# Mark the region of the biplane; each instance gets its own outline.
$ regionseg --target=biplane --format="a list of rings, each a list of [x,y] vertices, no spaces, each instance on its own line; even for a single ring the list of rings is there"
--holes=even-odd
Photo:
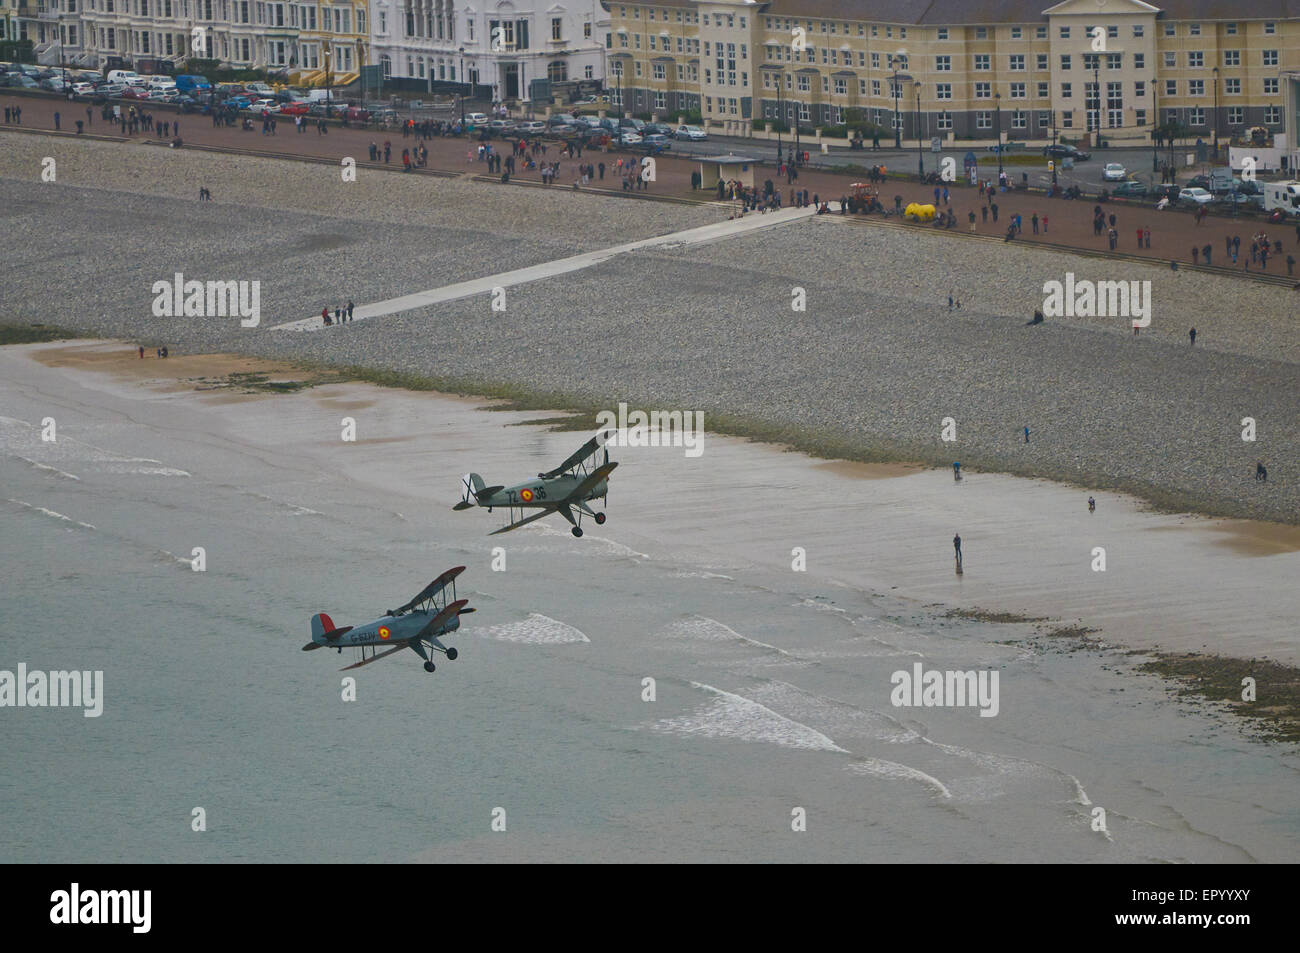
[[[345,646],[359,649],[359,660],[341,671],[359,668],[407,647],[423,658],[425,671],[432,673],[436,667],[429,657],[429,650],[443,653],[449,661],[458,658],[457,648],[443,645],[439,638],[459,629],[460,616],[474,611],[465,599],[455,599],[455,579],[466,567],[460,566],[447,570],[401,608],[387,610],[383,617],[360,626],[336,627],[327,613],[319,613],[310,618],[312,641],[303,646],[303,651],[335,647],[340,654]]]
[[[614,431],[603,431],[592,438],[556,468],[539,474],[536,478],[508,488],[502,485],[488,487],[478,473],[467,473],[462,479],[462,499],[452,508],[459,511],[478,506],[491,510],[496,507],[509,508],[509,523],[489,535],[510,531],[554,513],[559,513],[570,523],[574,537],[582,537],[581,519],[584,515],[591,516],[599,526],[606,522],[606,513],[593,511],[587,504],[596,498],[607,501],[608,477],[618,464],[609,460],[608,448],[604,448],[603,462],[596,466],[594,459]],[[536,514],[523,516],[527,509],[541,509]]]

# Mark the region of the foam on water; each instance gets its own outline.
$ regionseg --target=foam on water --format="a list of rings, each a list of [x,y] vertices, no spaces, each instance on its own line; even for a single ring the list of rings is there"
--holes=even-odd
[[[95,531],[96,527],[90,524],[79,521],[65,515],[43,507],[27,503],[23,501],[10,498],[7,502],[19,505],[33,511],[49,517],[68,522],[79,527]]]
[[[847,753],[830,738],[810,727],[786,717],[751,699],[699,682],[691,682],[692,687],[716,696],[712,701],[689,714],[660,720],[650,726],[651,730],[663,733],[770,743],[792,748]]]
[[[926,785],[939,793],[942,797],[951,799],[952,795],[949,789],[938,779],[920,770],[895,762],[871,758],[867,758],[846,765],[845,769],[851,773],[862,776],[880,777],[892,780],[901,780],[918,782]]]
[[[18,458],[29,464],[34,468],[51,472],[58,476],[76,481],[80,481],[80,477],[57,468],[31,459],[17,454]]]
[[[539,613],[530,613],[527,619],[516,622],[471,629],[473,634],[502,641],[530,644],[548,644],[555,645],[577,643],[587,643],[591,640],[582,632],[576,628]]]

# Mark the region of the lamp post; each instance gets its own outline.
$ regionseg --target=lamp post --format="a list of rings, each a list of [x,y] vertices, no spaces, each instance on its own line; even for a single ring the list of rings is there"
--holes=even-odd
[[[326,117],[331,116],[331,88],[332,84],[331,65],[331,60],[332,48],[328,41],[324,44],[324,53],[326,72],[327,100],[326,101]]]
[[[1058,173],[1057,168],[1061,160],[1057,154],[1055,147],[1057,144],[1058,134],[1057,121],[1054,109],[1052,112],[1052,121],[1053,131],[1052,142],[1053,146],[1052,153],[1053,158],[1052,165],[1052,183],[1054,192],[1058,182]]]
[[[887,65],[893,72],[892,82],[895,104],[894,114],[895,146],[896,150],[901,150],[901,127],[899,103],[901,91],[899,67],[902,61],[900,56],[893,54],[888,54]]]
[[[464,60],[465,49],[463,46],[458,49],[460,61],[460,73],[462,85],[466,79]],[[465,94],[463,93],[461,97],[461,126],[463,131],[465,123]]]
[[[1213,149],[1211,161],[1212,165],[1217,163],[1218,155],[1218,130],[1219,116],[1218,87],[1219,69],[1217,66],[1212,68],[1214,91],[1214,111],[1212,119],[1212,133]]]
[[[785,120],[785,115],[783,110],[782,95],[782,87],[784,80],[784,72],[778,73],[777,84],[778,112],[778,121],[777,125],[778,135],[778,165],[782,160],[782,151],[781,126]]]
[[[1152,133],[1153,155],[1153,174],[1158,171],[1158,141],[1159,131],[1161,127],[1158,109],[1158,98],[1157,78],[1153,77],[1151,81],[1153,122]]]
[[[994,96],[995,100],[995,120],[997,141],[996,150],[998,158],[998,184],[1001,185],[1003,173],[1002,138],[1001,139],[1002,130],[1000,116],[1000,92],[995,92]]]
[[[924,168],[922,139],[921,116],[919,101],[919,95],[922,84],[919,80],[914,82],[915,105],[916,119],[916,130],[918,146],[918,176],[924,178]]]

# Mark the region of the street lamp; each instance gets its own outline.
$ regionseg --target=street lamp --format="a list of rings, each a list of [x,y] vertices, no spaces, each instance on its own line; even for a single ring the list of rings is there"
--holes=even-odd
[[[1214,112],[1212,122],[1212,129],[1213,149],[1211,161],[1212,165],[1217,163],[1218,155],[1218,127],[1219,119],[1218,86],[1219,69],[1217,66],[1212,68],[1214,91]]]
[[[1058,136],[1057,119],[1054,109],[1052,112],[1052,125],[1053,129],[1052,142],[1053,146],[1052,153],[1053,158],[1052,163],[1052,173],[1053,193],[1058,183],[1058,173],[1057,168],[1062,158],[1057,155],[1056,148]]]
[[[1003,167],[1002,142],[1001,136],[1002,130],[1000,116],[1000,92],[995,92],[994,96],[995,100],[995,120],[997,140],[996,152],[998,157],[998,184],[1002,185]]]
[[[1153,125],[1151,134],[1153,147],[1153,174],[1158,171],[1158,143],[1159,131],[1161,127],[1158,110],[1158,93],[1157,80],[1154,76],[1151,81]]]
[[[922,84],[919,80],[914,82],[914,86],[916,113],[916,130],[918,145],[918,176],[924,178],[924,169],[922,139],[921,116],[919,101],[919,95]]]
[[[460,72],[462,85],[465,83],[466,77],[464,59],[465,48],[463,46],[458,49],[460,61]],[[463,131],[465,123],[465,93],[462,93],[461,100],[461,126]]]
[[[894,118],[895,138],[895,150],[901,150],[901,124],[899,102],[901,91],[900,78],[907,78],[905,74],[899,74],[899,68],[903,63],[901,51],[899,54],[889,54],[887,60],[887,67],[893,70],[892,84],[895,102]]]
[[[782,95],[782,87],[784,80],[784,72],[778,73],[777,84],[778,112],[778,121],[777,125],[778,135],[778,165],[782,160],[782,153],[781,126],[785,120],[785,115],[783,110]]]
[[[324,46],[324,54],[326,70],[327,99],[326,102],[326,116],[331,116],[331,82],[332,78],[331,73],[331,58],[332,50],[330,45],[327,40]]]

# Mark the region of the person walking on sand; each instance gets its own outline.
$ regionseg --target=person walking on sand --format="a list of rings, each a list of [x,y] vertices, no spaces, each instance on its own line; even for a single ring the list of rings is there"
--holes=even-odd
[[[956,461],[953,463],[954,481],[957,482],[962,479],[960,471],[961,463]]]
[[[1026,426],[1023,431],[1024,433],[1025,442],[1027,445],[1030,441],[1030,432],[1028,427]]]
[[[1197,333],[1195,328],[1193,326],[1189,331],[1190,346],[1194,347]]]
[[[962,557],[961,538],[959,534],[955,534],[953,539],[953,543],[955,551],[955,555],[957,567],[961,569],[962,561]]]
[[[1096,508],[1096,501],[1091,495],[1088,499],[1088,508],[1090,513],[1094,513]]]
[[[1261,459],[1257,464],[1255,478],[1257,482],[1267,482],[1267,471]]]

